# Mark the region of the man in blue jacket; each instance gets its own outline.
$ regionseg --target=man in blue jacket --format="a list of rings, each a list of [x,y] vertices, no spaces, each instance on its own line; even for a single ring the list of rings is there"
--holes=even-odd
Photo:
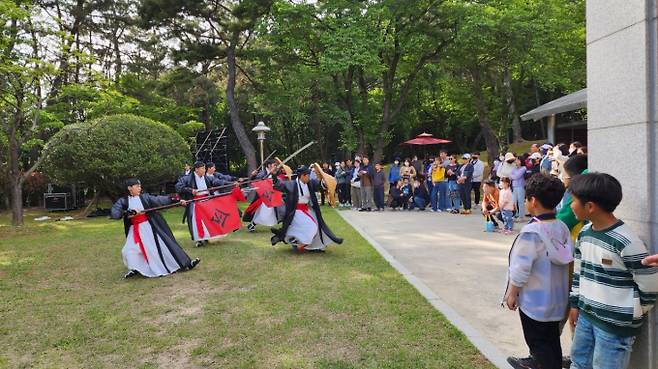
[[[388,180],[390,187],[388,188],[394,188],[397,182],[401,179],[400,176],[400,159],[399,157],[395,157],[394,162],[390,167],[389,169]]]

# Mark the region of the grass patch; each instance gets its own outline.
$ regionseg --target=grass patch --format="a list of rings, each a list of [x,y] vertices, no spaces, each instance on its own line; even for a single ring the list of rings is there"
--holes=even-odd
[[[327,253],[296,255],[284,246],[270,247],[268,229],[260,227],[254,235],[241,230],[216,243],[199,249],[193,247],[179,210],[165,212],[166,217],[179,241],[192,257],[201,257],[202,261],[196,270],[162,278],[123,280],[124,267],[119,253],[124,242],[122,222],[98,218],[65,222],[35,222],[31,219],[43,213],[28,211],[25,226],[16,230],[9,227],[7,214],[0,214],[0,350],[0,368],[406,368],[494,368],[469,342],[437,312],[346,223],[333,210],[325,209],[326,217],[336,233],[346,239],[342,246],[330,246]]]

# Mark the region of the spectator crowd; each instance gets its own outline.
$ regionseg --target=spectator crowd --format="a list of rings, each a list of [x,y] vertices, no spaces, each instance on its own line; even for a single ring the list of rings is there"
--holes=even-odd
[[[485,220],[485,230],[512,234],[515,222],[525,222],[510,249],[507,283],[502,305],[518,312],[530,356],[521,358],[509,357],[508,362],[514,369],[623,369],[628,367],[633,344],[658,296],[658,255],[649,256],[647,247],[623,221],[615,217],[614,212],[622,198],[622,188],[618,180],[606,173],[588,173],[587,149],[577,141],[569,145],[533,144],[528,153],[507,152],[494,160],[487,174],[479,152],[456,155],[441,150],[438,156],[421,161],[416,157],[395,160],[386,173],[380,163],[371,164],[367,156],[358,155],[353,161],[336,162],[334,170],[325,164],[325,169],[337,179],[340,206],[360,211],[411,210],[471,214],[472,208],[479,208]],[[565,332],[571,332],[572,342],[571,356],[563,356],[559,337]]]

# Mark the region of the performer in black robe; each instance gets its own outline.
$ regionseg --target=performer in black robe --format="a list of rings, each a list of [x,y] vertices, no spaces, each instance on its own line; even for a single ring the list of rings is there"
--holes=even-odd
[[[277,182],[274,187],[287,195],[285,203],[286,211],[281,229],[272,229],[274,235],[271,239],[272,245],[282,242],[290,244],[299,251],[310,250],[323,251],[332,241],[340,245],[344,241],[340,238],[335,236],[323,220],[316,194],[322,188],[322,182],[310,179],[310,168],[303,166],[297,169],[297,180]]]
[[[145,209],[171,204],[173,200],[166,196],[154,196],[147,193],[141,193],[141,183],[136,179],[126,180],[129,195],[121,198],[114,204],[111,210],[111,218],[118,219],[123,217],[126,239],[122,252],[123,262],[130,271],[123,277],[128,278],[140,274],[147,277],[155,277],[167,275],[180,270],[189,270],[193,268],[200,262],[199,258],[191,260],[175,239],[168,225],[162,216],[155,211],[139,213]]]
[[[218,179],[227,182],[234,182],[238,180],[238,178],[227,174],[224,174],[218,171],[216,165],[212,162],[208,162],[206,165],[206,174],[210,176],[213,176]],[[223,189],[220,193],[227,193],[231,191],[231,187],[227,187],[227,189]]]
[[[269,207],[262,202],[257,193],[253,190],[253,199],[250,204],[245,210],[243,217],[243,221],[248,222],[247,228],[249,232],[255,232],[255,225],[273,226],[279,223],[283,217],[285,210],[285,206],[273,207]],[[264,167],[261,171],[252,173],[250,180],[261,180],[271,178],[273,177],[273,173],[277,170],[275,161],[270,159],[266,161]]]
[[[194,171],[188,175],[181,177],[174,187],[183,200],[198,199],[209,196],[208,189],[219,186],[230,186],[233,182],[221,180],[213,176],[206,175],[205,163],[198,161],[194,163]],[[191,202],[187,204],[183,221],[187,221],[192,240],[194,240],[197,247],[207,244],[210,240],[219,239],[226,235],[211,236],[202,220],[196,221],[196,217],[194,209],[195,203]]]

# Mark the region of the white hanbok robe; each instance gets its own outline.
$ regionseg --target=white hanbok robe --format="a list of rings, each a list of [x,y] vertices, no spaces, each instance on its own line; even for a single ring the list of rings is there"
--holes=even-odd
[[[286,233],[285,242],[294,245],[306,245],[305,250],[323,250],[333,241],[323,232],[321,233],[316,214],[311,205],[310,192],[307,184],[297,180],[297,185],[299,189],[299,193],[298,204],[304,205],[309,208],[306,211],[298,209],[295,210],[295,214]]]
[[[135,270],[144,276],[149,277],[155,277],[167,275],[177,271],[180,267],[162,239],[158,236],[159,249],[156,243],[155,234],[149,222],[145,221],[135,225],[131,225],[122,252],[123,262],[129,270]],[[139,211],[145,210],[139,196],[128,196],[128,209]],[[134,228],[139,226],[139,233],[146,256],[142,253],[142,249],[134,240]]]

